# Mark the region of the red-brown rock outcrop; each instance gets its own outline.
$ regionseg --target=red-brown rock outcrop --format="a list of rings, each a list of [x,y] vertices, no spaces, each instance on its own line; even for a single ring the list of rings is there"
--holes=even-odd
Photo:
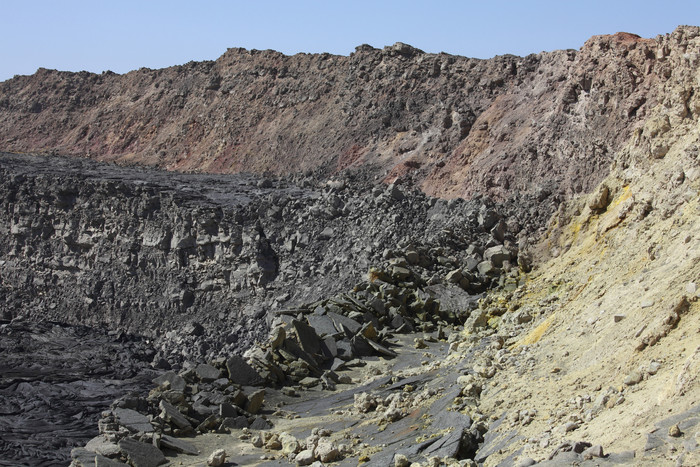
[[[344,169],[369,165],[377,168],[377,180],[414,182],[429,194],[445,197],[469,197],[478,192],[504,199],[512,190],[570,195],[590,190],[606,175],[613,154],[642,124],[648,109],[665,99],[663,83],[680,71],[670,64],[698,51],[687,50],[691,39],[699,34],[698,27],[680,27],[671,34],[647,40],[628,33],[593,37],[579,50],[562,50],[523,57],[499,56],[486,61],[445,54],[428,54],[400,42],[380,50],[363,44],[350,57],[325,54],[284,55],[273,51],[230,49],[216,61],[185,64],[160,70],[140,69],[123,75],[61,72],[44,69],[0,83],[0,150],[15,152],[55,152],[131,164],[145,164],[174,170],[228,173],[244,171],[263,172],[315,171],[323,177]]]

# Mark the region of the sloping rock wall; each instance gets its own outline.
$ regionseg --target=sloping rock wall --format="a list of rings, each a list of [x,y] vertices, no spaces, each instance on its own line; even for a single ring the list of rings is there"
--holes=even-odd
[[[2,271],[2,303],[0,305],[5,320],[20,316],[123,330],[167,340],[173,345],[165,349],[167,358],[213,357],[219,352],[244,351],[266,330],[268,312],[311,302],[348,289],[365,277],[370,268],[384,259],[403,256],[412,251],[422,267],[435,276],[435,282],[457,283],[476,295],[498,281],[506,260],[516,268],[520,250],[555,206],[541,207],[535,198],[499,207],[482,200],[444,202],[394,185],[360,192],[348,187],[353,183],[337,180],[332,186],[317,186],[307,179],[304,188],[285,181],[239,175],[186,175],[122,167],[82,159],[5,155],[0,158],[2,222],[0,222],[0,267]],[[167,351],[183,353],[168,357]],[[540,206],[540,212],[526,206]]]
[[[350,57],[319,54],[286,56],[272,51],[230,49],[216,61],[195,63],[158,70],[141,69],[123,75],[61,72],[41,69],[33,76],[19,76],[0,84],[0,122],[3,143],[0,150],[16,152],[51,152],[86,156],[97,159],[152,165],[175,170],[216,172],[313,171],[321,178],[350,167],[372,165],[380,168],[370,178],[418,183],[425,192],[444,197],[470,197],[479,192],[505,200],[514,191],[570,196],[591,190],[605,175],[615,152],[632,137],[650,108],[670,97],[663,83],[688,69],[697,55],[698,27],[680,27],[671,34],[647,40],[626,33],[591,38],[580,50],[556,51],[523,57],[501,56],[485,61],[444,54],[428,54],[401,43],[380,50],[361,45]]]

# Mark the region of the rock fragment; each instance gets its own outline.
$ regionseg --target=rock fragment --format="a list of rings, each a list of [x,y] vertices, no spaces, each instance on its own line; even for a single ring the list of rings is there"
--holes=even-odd
[[[227,456],[226,450],[222,449],[216,449],[207,459],[207,465],[211,467],[218,467],[223,465]]]
[[[160,441],[162,447],[186,454],[193,455],[199,454],[199,452],[193,444],[184,440],[167,435],[162,435]]]
[[[673,424],[675,425],[670,426],[668,430],[668,435],[671,437],[680,437],[682,434],[678,424]]]
[[[162,452],[152,444],[148,444],[134,440],[130,438],[124,438],[119,442],[119,446],[123,454],[128,460],[133,467],[155,467],[166,462],[166,459]]]
[[[179,428],[184,429],[191,428],[192,426],[185,416],[176,408],[168,402],[161,400],[159,404],[159,408],[161,409],[161,417],[177,426]]]
[[[125,427],[133,433],[140,432],[148,433],[153,432],[153,427],[146,416],[134,410],[128,409],[116,408],[114,411],[115,416],[119,424]]]
[[[309,465],[313,463],[315,458],[313,450],[306,449],[301,451],[295,456],[294,460],[297,465],[304,466]]]
[[[264,389],[260,389],[251,394],[248,398],[248,402],[246,406],[246,410],[252,414],[257,414],[263,406],[264,398],[266,393]]]
[[[244,386],[256,386],[262,384],[263,380],[257,372],[242,358],[236,355],[232,355],[226,362],[226,367],[228,371],[230,380],[235,383]]]

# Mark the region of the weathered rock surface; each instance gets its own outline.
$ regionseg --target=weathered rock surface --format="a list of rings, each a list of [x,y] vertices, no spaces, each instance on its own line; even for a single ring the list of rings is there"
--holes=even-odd
[[[10,461],[47,460],[42,433],[62,433],[62,428],[44,429],[32,415],[52,404],[55,391],[35,389],[47,366],[51,387],[61,386],[58,396],[71,400],[54,365],[74,369],[69,382],[91,398],[95,387],[83,373],[104,362],[103,379],[150,367],[168,371],[153,380],[157,388],[118,398],[107,411],[99,400],[99,436],[70,452],[74,465],[157,465],[167,457],[202,464],[210,454],[226,448],[226,461],[242,464],[367,465],[550,465],[598,463],[698,464],[700,349],[697,345],[699,243],[698,28],[682,27],[670,35],[647,41],[627,34],[594,38],[579,52],[559,52],[520,59],[505,56],[488,62],[453,60],[427,79],[419,71],[391,81],[414,79],[416,101],[394,111],[373,134],[373,148],[353,154],[356,170],[326,185],[318,178],[342,168],[321,156],[322,171],[295,181],[247,176],[180,175],[99,165],[83,160],[4,155],[0,159],[0,274],[3,348],[10,349],[2,420],[10,436],[2,438],[2,452]],[[399,150],[409,169],[388,172],[386,182],[401,174],[403,183],[372,187],[376,172],[358,167],[369,162],[396,169],[394,144],[404,144],[434,123],[422,107],[426,83],[436,77],[449,83],[467,63],[486,66],[485,80],[502,64],[505,79],[471,85],[468,103],[477,103],[487,88],[493,100],[470,123],[452,112],[442,125],[441,150],[451,154],[434,164],[414,162],[418,153],[430,160],[433,140]],[[35,323],[44,318],[148,333],[148,343],[112,332],[129,352],[108,358],[92,353],[76,362],[75,351],[52,325]],[[407,189],[406,181],[447,180],[424,188],[450,195],[466,186],[501,197],[523,180],[512,175],[540,176],[547,167],[549,185],[538,179],[500,205],[485,199],[439,201]],[[348,61],[380,55],[378,67],[434,58],[401,43],[380,52],[363,46]],[[53,417],[61,428],[86,416],[58,403]],[[366,66],[368,104],[385,76]],[[412,107],[423,120],[411,132],[395,126]],[[208,144],[206,125],[193,121],[199,132],[189,146],[200,149]],[[127,157],[118,147],[107,156],[140,159],[138,145],[129,143]],[[9,99],[0,94],[0,114],[25,98],[21,92]],[[109,353],[113,348],[90,333],[76,335]],[[178,167],[204,167],[210,152]],[[457,150],[445,133],[464,128]],[[537,143],[536,149],[510,158],[507,151]],[[196,110],[196,94],[183,94],[183,107]],[[371,128],[372,106],[355,115]],[[208,67],[212,70],[245,51],[234,51]],[[513,108],[515,103],[532,113],[525,122]],[[264,150],[255,170],[271,168]],[[39,104],[27,122],[47,117]],[[290,162],[306,141],[287,148]],[[278,93],[280,110],[294,90]],[[389,151],[379,162],[373,156],[378,146]],[[222,81],[213,80],[204,91],[219,91]],[[583,191],[591,191],[557,206],[559,200]],[[64,457],[71,444],[51,446]],[[259,129],[280,120],[272,112]],[[288,78],[290,70],[279,69],[274,80]],[[120,360],[141,362],[133,367],[114,365]],[[357,137],[352,121],[344,122],[349,134]],[[4,87],[32,82],[20,77]],[[129,79],[150,73],[144,70],[123,77]],[[79,426],[67,438],[78,441]],[[256,97],[268,106],[264,90]],[[471,177],[487,169],[488,177]]]
[[[79,326],[70,326],[54,323],[16,320],[9,323],[0,324],[0,401],[0,465],[53,465],[70,463],[72,447],[84,445],[98,433],[97,422],[101,414],[114,400],[131,392],[145,392],[152,386],[150,362],[155,352],[145,341],[122,333],[111,333]],[[135,429],[146,428],[143,415],[133,412],[139,419],[126,422]]]
[[[615,152],[630,139],[653,107],[672,96],[662,84],[691,65],[698,34],[696,27],[681,27],[669,35],[647,40],[628,33],[593,37],[579,50],[563,50],[520,57],[506,55],[483,61],[445,54],[429,54],[401,44],[379,50],[363,44],[349,57],[324,54],[283,55],[273,51],[230,49],[216,61],[195,63],[158,70],[142,69],[124,75],[59,72],[40,68],[33,76],[19,76],[0,84],[0,127],[4,129],[1,150],[19,152],[54,152],[182,170],[216,172],[315,170],[327,176],[349,167],[376,166],[388,172],[386,180],[412,180],[434,195],[470,197],[475,191],[504,199],[513,191],[570,196],[589,191],[606,175]],[[664,133],[670,125],[662,119],[648,124],[648,132]],[[660,142],[649,149],[657,157],[662,157],[669,148]],[[689,93],[682,97],[693,107],[697,97]]]
[[[497,209],[500,217],[517,219],[517,227],[508,231],[505,239],[513,249],[516,241],[536,231],[545,214],[514,204],[497,207],[484,200],[444,202],[396,186],[367,192],[295,186],[282,181],[263,183],[252,177],[178,175],[95,164],[85,160],[4,155],[0,159],[3,211],[0,268],[3,278],[0,308],[4,319],[54,320],[145,333],[154,347],[139,357],[141,364],[168,371],[155,380],[164,396],[166,421],[179,420],[176,429],[208,431],[226,427],[268,426],[266,420],[249,418],[245,414],[219,418],[222,403],[230,403],[244,410],[248,399],[214,400],[209,396],[192,400],[192,420],[181,419],[168,407],[177,405],[191,380],[216,386],[223,375],[227,384],[258,385],[264,380],[282,382],[290,375],[300,380],[311,375],[327,389],[339,384],[332,373],[353,358],[372,355],[393,356],[381,333],[383,328],[404,332],[422,326],[422,322],[454,322],[461,311],[470,309],[477,295],[505,278],[505,268],[485,276],[466,269],[458,285],[445,280],[446,275],[496,239],[477,222],[478,212]],[[372,272],[373,284],[336,303],[316,303],[326,312],[314,314],[327,321],[302,323],[277,338],[280,351],[307,353],[300,345],[294,347],[289,337],[305,336],[307,349],[316,356],[303,364],[299,360],[283,371],[265,364],[254,369],[239,355],[257,339],[263,341],[273,318],[363,282],[372,264],[382,267]],[[125,431],[144,432],[148,428],[142,419],[126,422]],[[321,239],[317,234],[331,225],[345,235]],[[156,401],[145,413],[157,418],[163,410]],[[317,359],[322,356],[330,366],[321,371]],[[366,312],[375,317],[366,325]],[[94,431],[79,435],[89,440]],[[124,410],[144,409],[125,405]],[[436,299],[445,305],[439,310]]]
[[[402,257],[407,249],[420,250],[419,263],[440,277],[463,260],[465,247],[499,242],[475,222],[477,214],[488,202],[484,200],[443,202],[397,187],[373,189],[371,193],[353,189],[301,188],[281,180],[261,185],[258,179],[248,176],[181,175],[96,164],[91,161],[50,157],[3,155],[0,159],[2,207],[0,230],[0,270],[3,276],[2,312],[5,319],[22,316],[127,330],[158,338],[159,351],[153,365],[165,369],[186,360],[206,362],[216,357],[230,358],[266,335],[269,311],[315,300],[346,289],[358,282],[382,254],[397,258],[392,273],[407,281],[410,271]],[[535,205],[536,199],[518,198],[521,202],[501,206],[499,215],[515,220],[507,235],[510,257],[517,254],[516,242],[538,229],[548,212],[526,208]],[[498,279],[499,269],[486,276],[470,273],[459,284],[476,294]],[[342,235],[322,239],[319,233],[331,226]],[[398,190],[404,194],[400,202],[391,193]]]

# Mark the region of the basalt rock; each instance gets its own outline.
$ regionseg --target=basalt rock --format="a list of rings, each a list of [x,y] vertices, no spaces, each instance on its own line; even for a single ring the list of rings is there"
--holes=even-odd
[[[374,194],[348,188],[341,191],[298,186],[282,179],[262,185],[252,176],[179,175],[98,164],[85,160],[5,155],[0,158],[2,209],[0,229],[0,267],[3,277],[2,309],[6,315],[87,324],[157,336],[160,348],[152,363],[159,368],[178,367],[184,360],[205,362],[239,353],[267,335],[269,311],[308,303],[348,289],[359,282],[384,251],[391,247],[395,256],[377,278],[374,301],[355,308],[350,319],[340,317],[336,303],[327,310],[337,332],[355,335],[363,313],[379,311],[376,319],[385,319],[408,306],[412,313],[433,313],[430,303],[401,289],[418,285],[416,271],[424,271],[422,281],[446,275],[457,266],[469,266],[465,252],[471,244],[471,257],[495,242],[489,233],[476,227],[475,220],[485,205],[500,218],[515,219],[518,229],[504,233],[506,243],[536,230],[539,220],[523,201],[515,211],[510,203],[499,207],[485,200],[443,202],[398,186]],[[501,263],[494,260],[496,270],[483,274],[466,274],[458,284],[475,293],[487,287],[500,272]],[[343,233],[327,239],[317,235],[329,228]],[[199,378],[216,379],[216,371],[210,368]],[[329,215],[326,208],[343,206],[337,215]],[[302,348],[308,353],[318,353],[319,348]]]

